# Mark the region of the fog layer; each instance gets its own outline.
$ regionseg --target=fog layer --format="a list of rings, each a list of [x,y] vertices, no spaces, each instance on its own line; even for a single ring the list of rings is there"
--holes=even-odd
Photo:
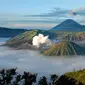
[[[61,57],[63,56],[57,57],[52,57],[44,56],[40,54],[38,53],[40,52],[28,50],[14,50],[10,48],[2,46],[0,46],[0,69],[3,68],[11,68],[16,67],[19,69],[17,70],[21,72],[24,71],[35,72],[41,75],[48,75],[54,73],[61,74],[65,72],[71,71],[75,68],[76,70],[81,68],[85,68],[85,56],[78,56],[70,57],[72,56],[68,57]],[[5,39],[3,40],[2,38],[3,43],[5,40]]]

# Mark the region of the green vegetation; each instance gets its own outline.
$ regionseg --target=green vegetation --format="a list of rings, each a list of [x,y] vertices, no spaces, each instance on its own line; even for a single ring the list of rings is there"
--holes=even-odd
[[[47,83],[47,79],[44,75],[42,78],[41,77],[38,83],[38,85],[49,85]]]
[[[60,76],[60,78],[59,79],[55,81],[55,85],[85,85],[85,69],[77,71],[76,71],[65,73],[64,75]]]
[[[76,80],[76,85],[78,85],[80,82],[84,85],[85,85],[85,69],[77,71],[76,71],[64,74],[65,76],[70,78],[71,79],[72,78]]]
[[[21,74],[16,71],[17,70],[13,68],[11,69],[4,69],[0,70],[0,85],[85,85],[85,69],[77,71],[69,72],[62,75],[60,77],[55,74],[50,75],[50,77],[48,78],[45,76],[43,76],[39,78],[39,75],[37,80],[37,75],[39,74],[34,73],[34,74],[29,72],[25,72],[25,71]],[[49,82],[48,80],[49,78]]]
[[[50,48],[49,49],[42,52],[44,55],[51,56],[66,56],[69,55],[67,56],[72,55],[84,55],[85,53],[85,48],[81,47],[78,45],[72,42],[66,41],[62,41],[54,45]]]
[[[36,83],[36,80],[37,74],[33,74],[29,72],[24,72],[22,75],[16,72],[16,69],[4,69],[0,70],[0,85],[32,85],[35,81]],[[22,81],[23,80],[25,81]],[[21,82],[23,83],[20,83]]]

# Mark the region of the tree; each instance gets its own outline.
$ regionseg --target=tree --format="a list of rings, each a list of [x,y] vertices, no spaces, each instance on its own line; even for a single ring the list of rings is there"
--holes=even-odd
[[[48,79],[44,76],[42,77],[41,77],[38,83],[40,85],[48,85],[47,80]]]
[[[25,81],[25,85],[31,85],[36,82],[36,80],[37,74],[32,74],[28,72],[24,72],[24,76],[23,74],[22,79],[26,80]]]

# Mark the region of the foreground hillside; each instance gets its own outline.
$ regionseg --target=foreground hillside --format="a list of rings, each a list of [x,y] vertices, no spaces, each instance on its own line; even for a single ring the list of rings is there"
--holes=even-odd
[[[16,70],[17,69],[3,69],[1,70],[0,71],[0,85],[85,85],[85,69],[83,70],[76,71],[70,72],[64,74],[59,77],[55,74],[51,74],[49,78],[49,82],[47,77],[46,79],[46,76],[38,77],[37,79],[37,75],[39,74],[34,73],[34,74],[29,72],[25,72],[25,70],[23,74],[18,73]]]
[[[85,85],[85,69],[83,70],[82,70],[71,72],[66,73],[63,75],[57,80],[55,85]]]
[[[81,47],[78,45],[72,42],[64,41],[60,41],[62,42],[59,42],[54,45],[50,48],[42,52],[44,55],[51,56],[66,56],[69,55],[67,56],[72,55],[85,55],[85,48]]]

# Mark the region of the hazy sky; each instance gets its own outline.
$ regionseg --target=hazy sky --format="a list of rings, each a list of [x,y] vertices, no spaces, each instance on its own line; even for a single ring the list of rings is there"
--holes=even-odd
[[[84,18],[85,14],[85,0],[0,0],[0,26],[10,27],[15,28],[50,28],[56,25],[57,24],[58,24],[66,19],[71,18],[75,20],[76,20],[82,24],[84,24],[85,16]],[[30,15],[32,16],[29,16]],[[36,16],[33,16],[34,15]]]
[[[49,12],[49,10],[53,10],[52,9],[57,7],[58,9],[58,7],[61,8],[71,9],[83,7],[85,6],[85,0],[0,0],[0,12],[5,13],[13,13],[18,14],[16,13],[21,14],[37,14],[42,13]]]

